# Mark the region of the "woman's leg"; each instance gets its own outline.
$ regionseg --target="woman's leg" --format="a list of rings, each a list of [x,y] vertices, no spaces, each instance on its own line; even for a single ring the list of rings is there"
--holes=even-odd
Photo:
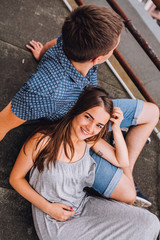
[[[120,107],[123,112],[124,118],[121,124],[121,128],[126,127],[130,127],[126,137],[126,142],[128,150],[129,157],[131,170],[133,171],[134,164],[142,150],[147,140],[157,123],[159,119],[159,108],[155,104],[148,102],[143,102],[142,100],[128,99],[114,99],[113,102],[114,102],[114,106]]]
[[[128,150],[129,158],[131,165],[130,164],[132,171],[134,166],[134,165],[147,140],[157,123],[159,119],[159,111],[158,107],[154,104],[146,102],[144,102],[143,108],[141,113],[138,117],[136,126],[132,126],[129,130],[126,137],[126,142]]]
[[[40,240],[51,240],[56,239],[75,240],[105,240],[103,239],[112,240],[151,240],[156,240],[159,233],[160,228],[160,224],[158,219],[155,215],[144,209],[132,206],[122,203],[116,201],[93,197],[89,197],[86,203],[80,216],[71,218],[64,222],[58,222],[51,218],[40,210],[34,207],[33,210],[33,214],[35,227]]]
[[[110,198],[114,199],[118,201],[124,202],[128,204],[133,204],[135,202],[136,198],[136,193],[135,186],[133,181],[133,177],[130,175],[132,175],[130,169],[126,169],[125,171],[124,169],[124,173],[121,178],[119,182],[113,192],[110,196]]]
[[[103,239],[112,240],[156,240],[159,232],[160,226],[159,220],[156,216],[145,209],[140,208],[132,206],[119,202],[111,200],[103,199],[94,197],[90,197],[85,205],[81,215],[77,218],[73,218],[65,222],[63,226],[59,229],[60,234],[59,239],[80,240],[105,240]]]
[[[113,192],[120,180],[123,174],[123,170],[113,165],[109,162],[98,155],[92,150],[90,148],[90,153],[91,157],[95,160],[96,164],[95,178],[94,181],[92,188],[98,192],[98,193],[102,194],[106,197],[109,198],[110,196]]]
[[[90,151],[91,155],[94,160],[95,160],[96,164],[95,180],[93,186],[92,186],[97,192],[101,194],[105,197],[110,198],[130,204],[132,204],[135,200],[136,194],[132,175],[131,170],[128,168],[123,169],[123,170],[113,165],[101,157],[91,150]]]
[[[111,198],[129,203],[133,203],[135,191],[135,186],[133,180],[132,174],[135,163],[141,151],[153,129],[156,125],[158,121],[159,117],[159,111],[158,107],[154,104],[147,102],[142,102],[141,100],[137,100],[119,99],[114,102],[115,106],[119,106],[122,110],[124,114],[124,119],[122,122],[122,127],[131,126],[127,132],[126,141],[127,146],[130,165],[130,169],[124,169],[124,174],[122,178],[112,194]],[[124,183],[127,186],[123,186]],[[131,187],[130,184],[130,179],[131,181]]]

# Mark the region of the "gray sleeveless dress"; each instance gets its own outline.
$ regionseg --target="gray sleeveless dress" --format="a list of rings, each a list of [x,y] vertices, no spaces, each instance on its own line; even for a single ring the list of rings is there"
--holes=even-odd
[[[91,187],[94,181],[95,169],[95,161],[90,157],[88,145],[83,157],[79,161],[72,163],[65,163],[58,161],[56,163],[56,169],[51,163],[49,171],[46,166],[41,174],[36,168],[31,170],[30,181],[31,186],[40,194],[50,202],[60,202],[72,207],[77,212],[70,219],[64,222],[57,221],[33,205],[32,206],[32,212],[35,228],[38,236],[40,240],[129,240],[156,240],[159,229],[159,222],[155,215],[151,214],[149,211],[122,203],[108,200],[98,197],[87,196],[83,190],[86,186]]]
[[[71,163],[65,163],[61,161],[57,160],[55,168],[53,164],[50,164],[49,169],[45,166],[44,170],[41,174],[36,167],[31,170],[30,175],[30,185],[40,194],[50,202],[57,202],[62,203],[73,208],[77,212],[70,218],[76,218],[81,214],[85,204],[88,199],[85,192],[83,191],[84,187],[91,187],[94,181],[95,171],[96,164],[89,154],[89,148],[87,144],[86,145],[85,152],[83,156],[79,161]],[[33,206],[33,217],[35,224],[37,233],[40,239],[45,239],[43,240],[52,239],[57,239],[57,235],[59,235],[61,230],[60,226],[64,224],[53,219],[49,216]],[[46,230],[42,231],[44,223]]]

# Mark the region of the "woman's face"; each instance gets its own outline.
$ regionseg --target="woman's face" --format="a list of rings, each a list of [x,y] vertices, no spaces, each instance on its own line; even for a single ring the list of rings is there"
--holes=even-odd
[[[102,107],[98,106],[96,107],[94,107],[80,114],[73,119],[72,124],[72,132],[75,136],[77,138],[80,140],[84,140],[88,138],[98,134],[109,120],[110,118],[110,116]]]

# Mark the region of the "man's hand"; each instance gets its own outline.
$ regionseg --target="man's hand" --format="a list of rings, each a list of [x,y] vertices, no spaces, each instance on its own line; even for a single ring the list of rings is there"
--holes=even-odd
[[[70,207],[61,203],[50,203],[50,205],[48,213],[50,216],[58,221],[64,221],[68,220],[71,216],[75,214],[75,211]]]
[[[46,52],[46,51],[57,44],[57,40],[56,38],[48,42],[44,45],[42,43],[31,40],[33,41],[30,41],[30,45],[26,45],[26,47],[30,50],[37,61],[40,61],[43,56]]]
[[[41,59],[41,52],[43,48],[43,44],[39,42],[34,41],[33,39],[31,42],[30,40],[30,45],[26,45],[26,47],[30,50],[31,50],[32,53],[35,59],[38,61]]]

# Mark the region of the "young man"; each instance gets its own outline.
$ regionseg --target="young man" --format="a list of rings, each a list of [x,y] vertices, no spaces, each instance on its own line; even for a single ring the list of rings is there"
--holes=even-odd
[[[121,17],[111,10],[101,6],[89,5],[85,5],[74,10],[65,20],[62,30],[62,35],[43,46],[41,43],[32,41],[30,46],[26,46],[30,49],[37,60],[41,60],[38,66],[36,73],[31,75],[30,79],[27,81],[5,109],[0,113],[1,133],[1,140],[9,130],[20,125],[26,121],[35,119],[44,118],[54,121],[62,118],[73,105],[82,91],[87,86],[97,84],[97,65],[102,63],[108,59],[112,54],[114,50],[118,45],[120,40],[120,35],[123,28],[123,23]],[[148,137],[157,123],[159,116],[159,111],[157,106],[151,103],[144,102],[140,100],[122,99],[114,100],[114,106],[120,107],[124,114],[124,118],[121,127],[125,127],[132,126],[127,134],[126,141],[128,150],[131,172],[135,163]],[[121,170],[115,167],[92,152],[92,156],[95,160],[97,164],[95,181],[93,186],[99,193],[103,194],[107,197],[111,197],[115,199],[119,198],[121,190],[127,193],[123,197],[127,203],[133,203],[136,196],[128,196],[128,190],[124,184],[125,180]]]

